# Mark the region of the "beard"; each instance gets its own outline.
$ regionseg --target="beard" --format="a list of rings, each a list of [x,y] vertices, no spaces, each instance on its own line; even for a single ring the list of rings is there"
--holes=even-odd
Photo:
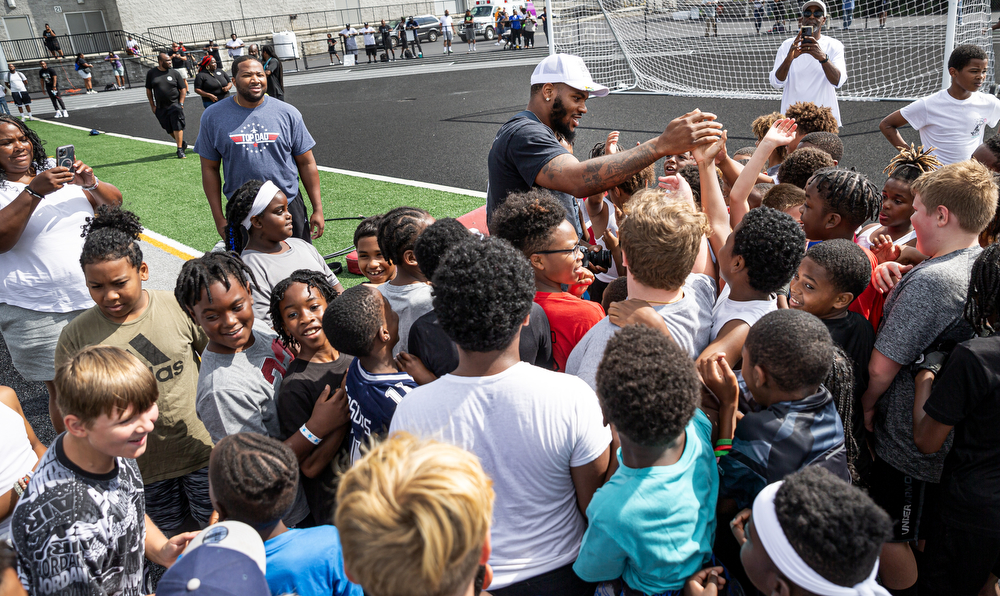
[[[235,86],[239,96],[248,102],[255,102],[260,100],[266,93],[266,84],[262,86],[260,93],[255,95],[251,92],[249,86],[245,87],[233,84]]]
[[[557,96],[554,100],[549,117],[553,130],[560,136],[565,139],[567,143],[572,144],[575,138],[576,133],[566,121],[568,113],[560,97]]]

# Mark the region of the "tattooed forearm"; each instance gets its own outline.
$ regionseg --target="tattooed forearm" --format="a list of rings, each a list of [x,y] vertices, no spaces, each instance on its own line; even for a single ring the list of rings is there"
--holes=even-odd
[[[582,162],[584,168],[582,178],[583,188],[578,196],[586,196],[611,189],[623,183],[632,176],[656,161],[657,157],[651,141],[625,151]]]

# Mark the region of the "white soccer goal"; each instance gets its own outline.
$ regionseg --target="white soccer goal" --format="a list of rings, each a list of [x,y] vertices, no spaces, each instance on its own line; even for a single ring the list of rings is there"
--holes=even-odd
[[[737,98],[780,98],[780,92],[772,88],[767,79],[780,43],[797,32],[802,0],[552,0],[555,51],[583,56],[595,80],[618,91],[646,91],[664,94]],[[827,0],[828,18],[822,33],[844,42],[849,78],[838,94],[841,98],[858,100],[915,99],[942,89],[949,18],[949,0],[855,0],[849,28],[845,30],[844,0]],[[953,46],[968,43],[979,45],[990,55],[990,83],[994,79],[990,0],[952,0]],[[884,27],[879,26],[884,11]]]

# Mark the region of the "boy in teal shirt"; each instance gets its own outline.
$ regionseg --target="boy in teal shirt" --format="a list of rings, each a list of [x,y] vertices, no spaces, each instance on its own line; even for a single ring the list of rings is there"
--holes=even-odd
[[[597,392],[605,418],[617,433],[621,442],[615,474],[594,496],[587,510],[589,524],[573,571],[587,582],[622,580],[633,591],[656,594],[682,590],[686,581],[712,560],[712,546],[716,525],[716,507],[719,479],[712,441],[712,422],[696,407],[700,400],[700,385],[695,366],[686,353],[664,334],[642,326],[626,326],[610,340],[596,376]],[[733,420],[736,403],[722,405],[720,420]],[[624,588],[615,586],[616,595]]]

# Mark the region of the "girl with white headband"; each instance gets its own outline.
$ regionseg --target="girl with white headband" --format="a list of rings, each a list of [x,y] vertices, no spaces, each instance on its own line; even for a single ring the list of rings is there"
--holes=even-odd
[[[888,596],[889,592],[877,582],[879,552],[883,544],[891,535],[891,520],[866,494],[819,467],[808,467],[764,488],[755,499],[752,509],[744,509],[730,524],[737,541],[742,544],[740,558],[749,579],[764,594],[770,596]]]
[[[316,271],[325,275],[339,294],[343,292],[344,288],[313,245],[293,236],[292,217],[285,194],[271,181],[251,180],[240,187],[226,205],[226,248],[238,253],[253,273],[258,286],[253,293],[255,318],[270,324],[270,298],[272,288],[296,270],[305,269]]]

